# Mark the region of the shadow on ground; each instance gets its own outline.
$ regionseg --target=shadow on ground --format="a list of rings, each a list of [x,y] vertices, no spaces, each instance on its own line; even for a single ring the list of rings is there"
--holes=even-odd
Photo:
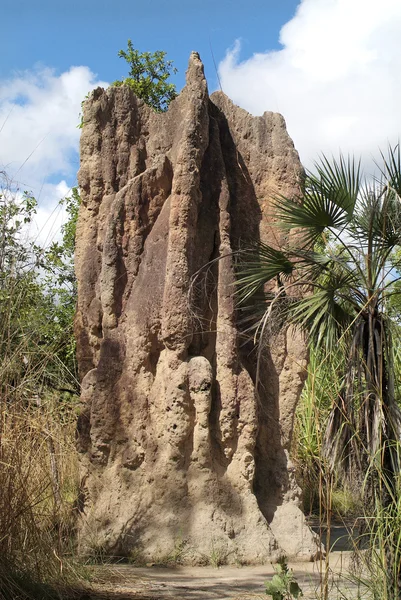
[[[105,576],[101,566],[96,567],[95,574],[102,578],[102,583],[93,584],[93,588],[78,596],[78,600],[246,600],[266,598],[263,584],[270,579],[274,573],[273,565],[236,567],[224,566],[219,568],[205,567],[187,567],[165,568],[160,567],[140,568],[127,565],[116,565]],[[318,563],[295,563],[290,565],[299,584],[304,593],[304,599],[316,598],[316,592],[321,586],[323,565]],[[344,582],[342,576],[347,570],[350,557],[350,552],[333,552],[331,561],[332,565],[330,576],[330,598],[340,598],[339,589]],[[345,596],[349,598],[356,597],[352,591]]]

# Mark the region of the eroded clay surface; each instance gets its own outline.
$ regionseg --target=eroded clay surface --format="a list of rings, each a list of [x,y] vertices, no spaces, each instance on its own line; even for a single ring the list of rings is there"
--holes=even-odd
[[[209,96],[199,55],[191,54],[186,86],[166,113],[156,114],[126,87],[95,90],[85,105],[79,177],[82,199],[77,232],[76,267],[79,288],[76,324],[83,407],[78,430],[86,501],[81,526],[81,546],[117,554],[132,552],[154,557],[183,542],[192,549],[194,562],[215,551],[226,553],[228,561],[262,562],[285,552],[290,556],[309,557],[316,553],[316,543],[304,520],[288,454],[295,408],[305,375],[306,353],[304,342],[295,332],[281,327],[264,354],[258,386],[255,390],[256,352],[242,340],[234,299],[234,251],[251,239],[280,244],[277,232],[271,226],[271,200],[276,193],[298,194],[302,168],[282,117],[272,112],[256,118],[234,105],[222,92]]]

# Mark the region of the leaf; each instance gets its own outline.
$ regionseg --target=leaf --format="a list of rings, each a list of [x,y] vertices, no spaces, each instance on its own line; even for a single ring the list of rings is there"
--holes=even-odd
[[[278,276],[287,277],[291,275],[294,270],[294,264],[285,252],[281,251],[262,243],[255,244],[246,251],[241,254],[242,261],[237,272],[237,279],[236,283],[238,289],[237,293],[241,303],[245,302],[249,297],[255,294],[258,290],[262,289],[265,284]]]
[[[351,159],[346,160],[341,156],[339,161],[334,160],[330,162],[324,155],[319,163],[315,164],[317,175],[309,173],[306,179],[302,202],[295,199],[281,196],[275,201],[276,214],[279,226],[287,230],[300,227],[305,244],[314,244],[319,238],[326,228],[342,230],[352,218],[361,185],[360,166]]]
[[[299,585],[296,581],[291,581],[289,588],[289,590],[291,594],[294,598],[298,598],[302,596],[303,596],[302,590],[301,589]]]
[[[389,144],[387,154],[387,159],[383,152],[380,153],[383,161],[383,166],[377,165],[381,172],[385,182],[387,182],[400,198],[401,194],[401,153],[400,144],[398,143],[393,147]]]
[[[286,589],[285,581],[284,580],[282,574],[278,574],[276,573],[272,578],[271,583],[275,588],[276,590],[282,592],[280,593],[285,593]]]
[[[266,595],[272,596],[272,600],[284,600],[284,594],[278,590],[276,586],[269,582],[265,584],[266,588]]]
[[[132,41],[128,39],[127,50],[120,50],[117,55],[129,64],[129,76],[120,81],[115,81],[112,85],[118,87],[122,85],[129,86],[139,98],[140,98],[157,112],[162,112],[167,110],[169,104],[177,95],[175,85],[167,82],[170,75],[176,73],[172,60],[166,60],[166,51],[146,52],[140,53],[133,45]]]

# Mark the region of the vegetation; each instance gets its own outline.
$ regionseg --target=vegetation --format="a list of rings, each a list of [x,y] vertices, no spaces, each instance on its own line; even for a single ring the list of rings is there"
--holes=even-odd
[[[396,343],[400,334],[401,249],[401,161],[399,146],[384,156],[379,178],[364,179],[357,162],[342,157],[337,161],[324,158],[306,178],[302,204],[298,199],[279,197],[276,203],[277,222],[287,242],[282,250],[260,243],[245,253],[239,272],[239,299],[244,310],[249,304],[257,320],[250,328],[262,345],[273,321],[295,325],[307,332],[310,346],[309,373],[298,414],[296,433],[297,456],[302,465],[304,490],[308,492],[309,509],[318,513],[327,526],[326,547],[330,547],[331,514],[358,515],[364,524],[357,550],[368,547],[369,551],[359,553],[369,577],[362,582],[375,599],[401,597],[401,513],[400,440],[401,432],[400,345]],[[80,199],[77,187],[65,201],[69,220],[62,230],[62,239],[45,249],[28,241],[25,232],[36,211],[36,201],[28,191],[21,194],[1,172],[0,209],[0,523],[0,598],[53,597],[55,582],[69,583],[74,577],[72,562],[78,494],[77,460],[73,442],[79,389],[73,332],[76,290],[73,262],[76,225]],[[164,111],[177,92],[168,79],[175,70],[163,51],[139,53],[128,39],[128,48],[118,53],[130,66],[129,76],[112,85],[127,85],[155,111]],[[266,587],[266,594],[277,600],[297,598],[303,594],[284,561]],[[227,549],[213,545],[208,562],[217,566],[226,561]],[[162,561],[179,563],[187,549],[183,540]],[[321,594],[328,599],[328,556]]]
[[[294,576],[292,571],[288,569],[288,565],[283,558],[278,564],[276,568],[276,572],[271,581],[266,583],[266,594],[272,598],[272,600],[294,600],[303,596],[302,591]]]
[[[0,254],[0,335],[1,363],[3,371],[3,382],[13,380],[13,387],[17,386],[19,378],[24,378],[28,370],[39,369],[39,365],[47,365],[42,371],[42,385],[77,392],[76,366],[72,324],[76,298],[76,285],[72,262],[74,247],[75,225],[79,199],[77,191],[73,189],[72,196],[66,199],[69,222],[63,227],[61,243],[53,243],[47,251],[26,239],[26,226],[31,222],[36,210],[36,200],[25,191],[20,198],[7,180],[3,178],[3,187],[0,197],[0,227],[2,231]]]
[[[78,188],[73,187],[70,195],[60,201],[66,207],[67,220],[61,229],[61,241],[52,243],[46,251],[40,264],[45,274],[44,289],[53,314],[51,338],[58,349],[57,355],[60,361],[68,370],[71,376],[71,382],[74,388],[74,392],[78,392],[78,378],[75,354],[76,345],[73,330],[73,322],[75,311],[77,292],[77,284],[74,267],[75,238],[80,200]]]
[[[239,292],[242,303],[260,293],[268,282],[275,282],[268,289],[262,314],[255,324],[256,335],[262,340],[272,318],[279,318],[307,331],[311,347],[324,354],[329,369],[335,369],[337,388],[331,391],[332,406],[329,414],[322,447],[324,463],[330,473],[339,475],[346,481],[365,486],[365,509],[374,515],[375,506],[393,514],[397,499],[398,480],[400,468],[398,447],[401,433],[401,413],[397,403],[400,397],[395,375],[396,356],[393,340],[396,326],[388,310],[389,300],[394,295],[399,264],[397,257],[401,242],[401,158],[399,146],[384,156],[379,178],[363,179],[358,163],[351,159],[329,160],[324,157],[316,167],[316,174],[307,174],[302,204],[297,199],[281,197],[276,200],[277,224],[287,236],[287,245],[281,250],[260,243],[247,255],[239,276]],[[387,598],[397,595],[401,586],[398,546],[388,537],[385,545],[388,579]],[[311,456],[320,450],[314,445]],[[328,388],[322,392],[327,397]]]
[[[75,538],[75,518],[78,502],[78,468],[74,437],[79,389],[73,328],[77,289],[73,263],[76,227],[80,198],[78,188],[73,188],[69,196],[60,201],[66,208],[68,219],[61,231],[61,239],[44,248],[30,242],[27,232],[36,212],[37,200],[28,192],[21,193],[3,171],[0,175],[0,480],[2,492],[0,503],[0,598],[54,597],[54,585],[61,581],[65,584],[74,579],[71,557]],[[165,110],[176,94],[174,85],[166,81],[175,70],[162,52],[140,54],[128,41],[128,50],[119,53],[130,65],[129,77],[113,85],[130,85],[137,95],[158,111]]]
[[[68,243],[68,225],[64,227],[62,243],[53,245],[48,252],[27,240],[26,229],[35,214],[36,201],[28,192],[21,194],[3,174],[0,198],[0,226],[1,232],[0,265],[0,477],[2,494],[0,500],[0,596],[7,598],[25,597],[31,593],[46,597],[53,593],[50,584],[61,580],[68,582],[72,573],[69,560],[65,560],[74,538],[74,508],[78,490],[76,453],[74,447],[74,434],[78,385],[76,381],[71,328],[75,289],[67,287]],[[73,200],[69,200],[71,212]]]
[[[327,456],[333,468],[341,468],[348,474],[366,468],[379,449],[391,454],[389,441],[400,439],[400,413],[397,405],[394,372],[393,324],[386,311],[388,299],[392,294],[394,283],[390,275],[396,265],[389,259],[401,243],[401,169],[400,152],[398,147],[384,162],[381,181],[370,184],[361,178],[359,167],[351,160],[329,161],[325,159],[316,167],[317,175],[308,175],[302,204],[291,198],[279,198],[276,205],[278,225],[286,231],[297,230],[297,234],[289,237],[289,243],[282,251],[260,243],[245,265],[240,280],[242,302],[253,295],[269,281],[276,280],[276,288],[267,295],[267,309],[257,325],[257,333],[261,335],[275,311],[279,311],[286,321],[302,327],[308,334],[310,342],[316,349],[323,348],[329,356],[335,356],[340,343],[346,342],[347,354],[344,364],[344,373],[332,413],[326,437]]]
[[[146,52],[140,52],[134,48],[131,40],[128,40],[128,45],[127,50],[119,50],[118,56],[125,59],[130,68],[128,77],[114,82],[112,86],[119,86],[126,85],[130,87],[139,98],[143,99],[145,103],[152,107],[155,111],[160,112],[166,111],[170,102],[177,96],[175,84],[168,82],[169,77],[177,72],[173,65],[173,61],[166,59],[166,51]]]

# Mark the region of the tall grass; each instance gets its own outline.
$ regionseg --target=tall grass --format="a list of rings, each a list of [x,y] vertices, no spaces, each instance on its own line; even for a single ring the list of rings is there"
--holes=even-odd
[[[323,441],[331,408],[337,397],[340,388],[344,362],[344,353],[340,347],[336,355],[328,357],[323,351],[311,350],[308,368],[308,376],[297,409],[294,434],[293,451],[294,456],[298,463],[298,477],[303,491],[304,505],[305,511],[311,515],[318,515],[323,516],[329,508],[339,518],[349,515],[353,509],[351,505],[356,501],[357,491],[352,491],[331,473],[323,453]],[[322,497],[327,487],[331,502],[325,501]],[[352,502],[353,493],[355,497]]]
[[[66,409],[57,394],[47,393],[27,398],[17,393],[9,395],[3,394],[0,403],[0,512],[0,592],[6,598],[23,597],[36,589],[34,582],[44,584],[69,581],[72,575],[69,557],[74,539],[74,502],[77,496],[78,474],[76,455],[73,445],[74,412],[70,406]],[[40,589],[42,596],[47,589],[46,585]]]
[[[349,528],[350,541],[353,545],[353,563],[358,567],[350,576],[360,591],[360,597],[376,600],[393,600],[401,598],[401,473],[394,478],[385,467],[383,448],[372,458],[363,479],[355,480],[354,485],[333,472],[323,450],[323,443],[330,410],[342,383],[344,353],[340,347],[336,356],[327,356],[323,353],[312,350],[307,381],[297,410],[293,451],[298,463],[298,476],[303,492],[306,512],[317,517],[321,526],[321,539],[329,552],[331,547],[333,519],[339,521]],[[319,597],[325,600],[329,598],[330,555],[328,551],[320,567],[321,577]],[[396,457],[395,462],[401,465],[401,442],[394,441],[391,454]],[[398,351],[395,356],[397,373],[401,373],[401,357]],[[363,444],[354,430],[355,443]],[[339,597],[346,599],[348,594],[339,592]],[[399,401],[401,391],[395,386]]]

